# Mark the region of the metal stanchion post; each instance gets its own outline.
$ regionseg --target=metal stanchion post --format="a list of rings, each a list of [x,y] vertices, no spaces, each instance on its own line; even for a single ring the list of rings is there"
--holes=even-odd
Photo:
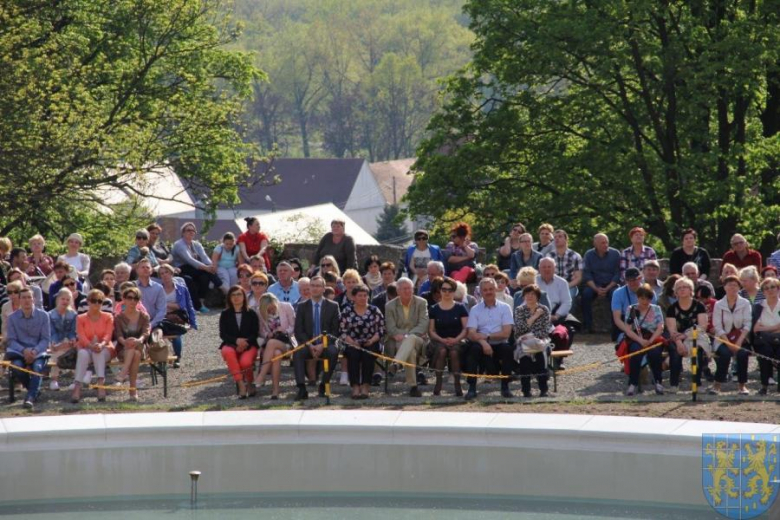
[[[697,359],[698,351],[698,329],[694,326],[692,333],[693,342],[692,351],[691,367],[692,379],[691,389],[692,393],[692,401],[695,402],[697,401],[698,386],[696,381],[698,372],[698,357]]]
[[[323,339],[323,361],[324,365],[323,368],[326,374],[329,372],[329,360],[327,356],[328,342],[328,336],[324,334]],[[330,387],[330,382],[329,378],[327,383],[325,383],[325,388],[326,404],[330,406],[330,396],[331,392]]]

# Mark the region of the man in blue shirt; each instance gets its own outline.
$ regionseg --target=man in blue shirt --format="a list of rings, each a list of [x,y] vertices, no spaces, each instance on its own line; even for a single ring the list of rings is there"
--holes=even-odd
[[[635,267],[630,267],[624,271],[626,284],[613,292],[611,303],[611,307],[613,319],[612,336],[613,341],[617,341],[622,329],[620,326],[625,320],[630,306],[638,303],[636,292],[643,283],[643,279],[639,270]],[[657,295],[653,294],[652,304],[657,304]]]
[[[613,291],[617,288],[620,281],[620,253],[615,249],[609,247],[609,239],[604,233],[594,235],[594,247],[586,252],[583,261],[583,279],[586,285],[582,293],[581,302],[584,326],[587,331],[593,332],[592,304],[593,300],[600,297],[611,299]]]
[[[7,333],[7,356],[13,365],[41,374],[47,364],[47,351],[50,341],[50,319],[48,313],[34,305],[33,292],[25,286],[20,292],[20,309],[9,315],[6,329]],[[41,384],[41,377],[20,371],[15,371],[14,379],[21,382],[26,388],[28,392],[24,402],[24,407],[32,410],[39,393]]]
[[[300,298],[299,288],[297,282],[292,278],[293,270],[291,264],[285,261],[281,261],[277,266],[277,275],[278,281],[268,288],[268,292],[276,296],[279,301],[283,302],[287,302],[291,304],[297,302]]]
[[[136,284],[141,292],[141,301],[146,309],[150,317],[152,330],[159,325],[161,321],[165,318],[167,307],[165,290],[162,285],[151,280],[152,268],[151,261],[147,258],[141,258],[136,265],[136,270],[138,277]]]

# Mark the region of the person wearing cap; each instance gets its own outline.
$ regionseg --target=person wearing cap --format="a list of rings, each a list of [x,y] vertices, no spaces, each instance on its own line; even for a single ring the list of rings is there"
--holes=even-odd
[[[656,260],[649,260],[646,261],[642,270],[642,275],[645,284],[649,285],[658,298],[663,292],[663,283],[659,280],[660,270],[660,263]]]
[[[625,281],[625,271],[630,267],[634,267],[641,271],[645,262],[649,260],[657,260],[656,252],[651,247],[644,245],[646,233],[644,229],[640,227],[635,227],[629,231],[629,238],[631,242],[631,246],[623,250],[620,257],[620,276],[621,282]]]
[[[149,258],[151,264],[153,268],[159,267],[159,263],[153,250],[149,245],[150,235],[149,231],[145,229],[138,229],[135,234],[135,245],[130,248],[126,257],[126,262],[132,266],[133,266],[143,257]]]
[[[187,284],[195,308],[204,313],[209,310],[202,302],[209,289],[209,284],[213,284],[215,288],[220,288],[223,282],[217,275],[217,267],[206,253],[201,243],[194,239],[197,233],[197,229],[194,223],[188,222],[180,227],[181,238],[174,243],[172,254],[174,267],[179,268]]]
[[[439,245],[429,244],[429,233],[425,230],[417,230],[414,234],[414,245],[408,247],[404,256],[404,265],[410,278],[414,281],[419,277],[425,278],[427,265],[432,261],[443,262],[443,257]]]
[[[75,268],[78,273],[79,279],[83,282],[87,282],[89,274],[90,266],[91,261],[89,255],[82,253],[79,251],[83,244],[83,238],[81,234],[77,233],[72,233],[67,240],[67,253],[59,257],[58,260],[63,260]]]
[[[612,339],[616,341],[622,331],[626,331],[626,327],[625,321],[630,307],[638,303],[636,292],[642,284],[643,280],[639,269],[635,267],[629,267],[625,272],[625,276],[626,284],[615,291],[612,296],[611,307],[613,318],[613,324]],[[651,304],[657,304],[657,296],[654,292]]]

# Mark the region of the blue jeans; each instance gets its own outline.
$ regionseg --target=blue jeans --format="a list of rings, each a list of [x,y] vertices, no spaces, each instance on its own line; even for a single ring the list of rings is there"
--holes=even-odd
[[[20,382],[28,391],[26,399],[35,402],[39,394],[42,381],[41,376],[33,375],[20,371],[15,371],[14,376],[14,380]],[[26,365],[23,358],[14,357],[11,361],[13,365],[30,370],[42,374],[47,364],[47,357],[43,356],[35,359],[31,365]]]
[[[183,344],[181,336],[177,336],[170,340],[177,360],[180,360],[181,358]]]
[[[579,288],[576,286],[574,286],[569,288],[570,293],[572,300],[573,301],[579,294]]]
[[[586,330],[591,330],[593,327],[592,302],[597,296],[597,292],[589,286],[586,286],[583,291],[581,297],[581,306],[583,318],[583,325]],[[614,287],[609,290],[606,296],[608,303],[611,303],[612,294],[617,287]]]

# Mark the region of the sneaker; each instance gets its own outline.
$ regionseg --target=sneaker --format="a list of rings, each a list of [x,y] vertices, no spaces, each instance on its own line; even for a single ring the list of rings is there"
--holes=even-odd
[[[636,393],[636,389],[637,389],[635,385],[629,385],[628,390],[627,388],[625,396],[634,396]]]
[[[32,400],[28,398],[24,400],[23,406],[24,408],[29,410],[32,411],[34,407],[34,404]]]
[[[87,385],[91,383],[93,375],[92,371],[88,370],[85,374],[85,375],[82,382]]]
[[[742,388],[744,389],[739,390],[738,394],[741,395],[750,395],[751,391],[746,388]]]
[[[349,377],[347,372],[341,372],[339,384],[342,386],[349,386]]]
[[[197,311],[203,314],[205,314],[209,312],[209,309],[204,305]]]
[[[660,383],[656,383],[655,386],[655,391],[656,395],[664,395],[664,388],[662,384]]]
[[[71,383],[67,388],[69,391],[73,391],[75,388],[75,383]]]
[[[59,391],[60,389],[58,382],[59,381],[52,380],[49,385],[49,389],[52,391]]]
[[[777,384],[776,380],[772,377],[770,377],[768,382],[769,382],[770,385],[775,385]]]

